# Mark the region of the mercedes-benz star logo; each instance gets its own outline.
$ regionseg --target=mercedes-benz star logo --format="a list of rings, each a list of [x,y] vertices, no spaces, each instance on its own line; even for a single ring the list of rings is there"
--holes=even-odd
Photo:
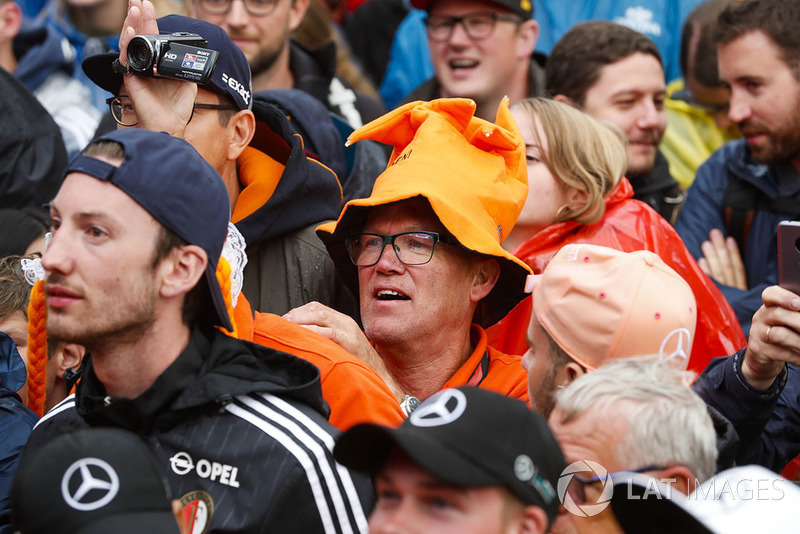
[[[659,357],[662,362],[669,362],[677,359],[676,364],[677,366],[685,368],[691,349],[691,334],[687,328],[680,328],[673,331],[664,338],[659,350]]]
[[[109,503],[117,494],[119,490],[119,477],[111,465],[101,459],[93,458],[84,458],[73,463],[67,470],[62,478],[61,485],[62,496],[67,504],[74,509],[81,511],[91,511],[101,508]],[[74,493],[69,488],[78,486]],[[74,478],[77,484],[72,484]]]
[[[440,392],[430,398],[411,414],[408,421],[413,425],[421,427],[431,427],[445,425],[451,423],[456,420],[464,413],[467,404],[467,400],[463,392],[455,389],[448,389]]]

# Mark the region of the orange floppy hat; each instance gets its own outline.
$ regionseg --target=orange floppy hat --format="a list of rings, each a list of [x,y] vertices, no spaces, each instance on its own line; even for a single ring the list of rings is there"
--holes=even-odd
[[[413,102],[400,107],[358,129],[349,136],[348,143],[369,139],[394,146],[387,169],[378,177],[370,197],[348,201],[336,222],[322,224],[316,231],[325,244],[345,282],[354,290],[358,289],[357,270],[348,257],[344,238],[362,228],[370,208],[419,197],[426,199],[439,220],[463,247],[478,254],[496,258],[501,268],[500,276],[493,290],[478,305],[473,321],[485,327],[500,321],[524,296],[525,279],[531,271],[525,263],[507,252],[500,245],[514,225],[527,197],[527,173],[524,142],[504,98],[499,107],[495,124],[474,116],[476,105],[471,99],[440,99],[429,102]]]
[[[624,252],[598,245],[582,244],[569,244],[560,249],[537,279],[533,291],[533,315],[557,345],[576,361],[588,369],[595,369],[612,360],[640,356],[655,356],[685,369],[689,358],[697,321],[697,305],[691,286],[656,254],[649,251]]]

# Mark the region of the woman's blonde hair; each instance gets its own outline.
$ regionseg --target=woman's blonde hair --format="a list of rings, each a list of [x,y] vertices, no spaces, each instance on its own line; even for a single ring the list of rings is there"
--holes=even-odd
[[[560,211],[556,222],[571,220],[584,224],[590,224],[602,218],[605,209],[604,198],[618,182],[627,170],[626,137],[616,126],[605,124],[566,104],[549,99],[536,97],[523,100],[515,104],[512,109],[526,113],[533,125],[538,120],[546,140],[547,151],[542,150],[540,158],[557,181],[564,187],[578,190],[588,194],[588,201],[583,208],[573,211],[566,209]],[[539,132],[535,128],[531,135],[541,148],[543,140],[539,138]]]

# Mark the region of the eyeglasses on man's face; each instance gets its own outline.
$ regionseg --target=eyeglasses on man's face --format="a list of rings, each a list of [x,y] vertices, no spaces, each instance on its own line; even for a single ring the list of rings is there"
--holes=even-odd
[[[107,99],[106,102],[109,107],[112,116],[119,125],[129,127],[135,126],[139,123],[136,111],[130,98],[126,96],[118,96]],[[193,106],[192,114],[187,124],[192,120],[195,110],[236,110],[237,108],[231,105],[210,104],[196,103]]]
[[[414,232],[405,232],[392,235],[386,235],[371,233],[359,233],[348,236],[345,241],[349,256],[354,265],[361,267],[368,267],[378,263],[387,244],[393,249],[398,260],[405,265],[422,265],[431,261],[436,244],[441,242],[459,247],[458,242],[451,237],[434,232],[420,231]]]
[[[650,471],[660,471],[666,469],[666,466],[653,464],[640,468],[608,473],[606,476],[596,476],[589,478],[583,478],[573,473],[571,478],[567,487],[567,493],[575,504],[582,505],[587,503],[585,487],[587,485],[606,480],[607,477],[611,479],[617,478],[621,475],[627,475],[631,473],[644,473]]]
[[[520,25],[523,21],[517,16],[491,12],[478,12],[462,16],[432,15],[428,16],[425,21],[428,36],[432,41],[444,42],[450,39],[456,25],[461,24],[469,38],[476,40],[484,39],[490,37],[493,33],[498,20],[513,22]]]
[[[279,0],[242,0],[246,9],[251,15],[258,16],[262,16],[270,14],[276,7]],[[209,14],[221,15],[228,13],[234,0],[195,0],[196,4],[200,7],[201,10]]]

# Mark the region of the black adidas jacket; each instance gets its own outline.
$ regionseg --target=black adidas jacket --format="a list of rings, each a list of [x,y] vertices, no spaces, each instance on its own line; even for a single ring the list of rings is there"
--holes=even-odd
[[[135,399],[107,399],[104,388],[92,370],[90,358],[85,359],[84,375],[76,393],[51,410],[35,428],[24,454],[39,447],[56,435],[87,426],[115,426],[136,432],[150,444],[170,482],[173,498],[180,499],[195,521],[192,532],[291,533],[318,533],[367,532],[367,517],[374,500],[371,482],[335,463],[331,452],[338,431],[326,422],[327,407],[321,396],[318,368],[294,356],[226,336],[215,329],[194,328],[188,347],[148,390]]]

